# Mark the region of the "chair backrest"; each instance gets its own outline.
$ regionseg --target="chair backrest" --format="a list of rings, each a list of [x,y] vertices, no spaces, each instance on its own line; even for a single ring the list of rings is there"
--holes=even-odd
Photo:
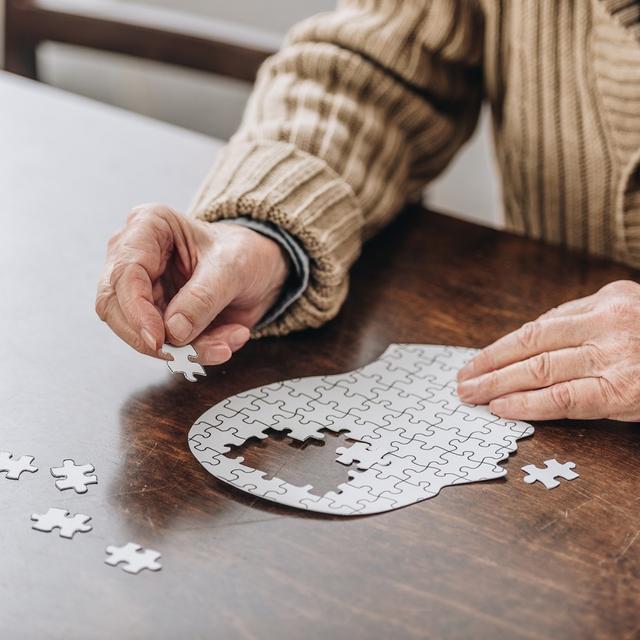
[[[111,0],[5,0],[5,70],[36,79],[38,75],[36,49],[44,41],[58,42],[129,55],[170,64],[178,65],[252,83],[261,63],[279,48],[280,37],[231,23],[196,17],[179,12],[126,2],[115,2]]]

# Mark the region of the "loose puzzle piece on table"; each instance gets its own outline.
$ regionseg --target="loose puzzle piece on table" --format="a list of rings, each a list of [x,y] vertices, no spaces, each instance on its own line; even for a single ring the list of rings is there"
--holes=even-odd
[[[62,467],[53,467],[49,470],[54,478],[59,478],[55,483],[57,488],[61,491],[73,488],[76,493],[82,494],[88,491],[88,485],[97,484],[98,480],[96,475],[87,475],[96,471],[92,464],[76,465],[72,459],[64,459]]]
[[[188,439],[192,453],[209,472],[225,482],[252,494],[290,506],[339,515],[360,515],[387,511],[433,497],[445,486],[494,479],[505,475],[507,471],[498,464],[517,448],[517,440],[533,434],[533,427],[527,423],[501,419],[490,413],[487,407],[466,404],[457,399],[456,376],[459,369],[476,354],[477,350],[447,346],[400,344],[390,346],[379,359],[357,370],[337,375],[312,377],[279,382],[240,393],[219,403],[204,413],[191,428]],[[288,434],[293,440],[324,439],[323,430],[347,433],[354,445],[337,448],[337,461],[349,465],[356,462],[356,470],[350,470],[349,480],[323,495],[313,494],[311,485],[299,487],[243,464],[243,457],[231,458],[231,450],[252,438],[266,438],[268,428]]]
[[[0,473],[5,472],[5,476],[7,479],[18,480],[23,472],[35,473],[39,468],[33,465],[34,457],[32,456],[22,456],[16,459],[11,452],[2,451],[0,454]]]
[[[555,459],[545,460],[545,467],[539,468],[531,464],[521,468],[527,474],[524,478],[524,482],[528,484],[532,484],[538,481],[545,485],[548,490],[557,487],[561,483],[556,479],[560,477],[570,481],[579,477],[577,473],[571,470],[576,466],[574,462],[568,462],[561,464]]]
[[[78,532],[86,533],[92,530],[92,526],[87,524],[92,517],[82,514],[70,515],[68,510],[54,508],[50,508],[47,513],[43,515],[33,514],[30,519],[36,522],[32,526],[33,529],[44,532],[51,532],[56,528],[60,529],[59,536],[70,539]]]
[[[197,357],[197,352],[192,345],[188,345],[181,347],[176,347],[165,343],[162,347],[161,352],[171,356],[174,359],[166,361],[169,369],[172,373],[182,373],[187,380],[191,382],[197,382],[196,375],[207,376],[204,368],[198,363],[193,361],[193,358]]]
[[[158,561],[161,556],[160,553],[151,549],[143,549],[140,545],[130,542],[121,547],[109,546],[105,550],[109,556],[105,559],[105,563],[111,566],[116,566],[123,562],[122,570],[135,575],[144,569],[155,571],[161,570],[162,566]]]

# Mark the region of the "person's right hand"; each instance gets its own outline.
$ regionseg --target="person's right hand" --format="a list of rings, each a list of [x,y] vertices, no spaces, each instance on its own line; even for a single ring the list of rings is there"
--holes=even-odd
[[[140,352],[158,357],[161,345],[166,341],[178,346],[193,343],[198,353],[198,362],[205,364],[221,364],[246,343],[250,335],[249,328],[255,325],[276,300],[288,274],[288,258],[275,241],[246,227],[228,222],[211,223],[188,218],[163,205],[149,204],[133,208],[123,230],[114,235],[108,243],[107,261],[99,284],[96,302],[96,312],[118,336]]]

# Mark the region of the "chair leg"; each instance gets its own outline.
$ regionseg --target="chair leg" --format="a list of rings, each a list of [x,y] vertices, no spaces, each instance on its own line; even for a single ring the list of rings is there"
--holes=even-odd
[[[38,79],[37,66],[36,45],[34,42],[32,46],[25,46],[24,41],[18,46],[11,46],[8,41],[5,47],[5,69],[10,72],[17,74],[36,80]]]
[[[38,75],[37,64],[37,48],[38,42],[23,33],[18,14],[20,9],[14,5],[15,0],[5,0],[5,37],[4,66],[6,70],[36,80]]]

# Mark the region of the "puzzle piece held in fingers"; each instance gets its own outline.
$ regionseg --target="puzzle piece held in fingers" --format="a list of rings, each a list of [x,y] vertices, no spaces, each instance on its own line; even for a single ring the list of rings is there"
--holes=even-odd
[[[188,345],[181,347],[176,347],[172,345],[164,344],[162,347],[161,352],[172,357],[172,359],[166,361],[169,369],[172,373],[182,373],[187,380],[191,382],[197,382],[196,375],[207,376],[204,368],[198,363],[193,360],[198,355],[195,349],[192,345]]]

